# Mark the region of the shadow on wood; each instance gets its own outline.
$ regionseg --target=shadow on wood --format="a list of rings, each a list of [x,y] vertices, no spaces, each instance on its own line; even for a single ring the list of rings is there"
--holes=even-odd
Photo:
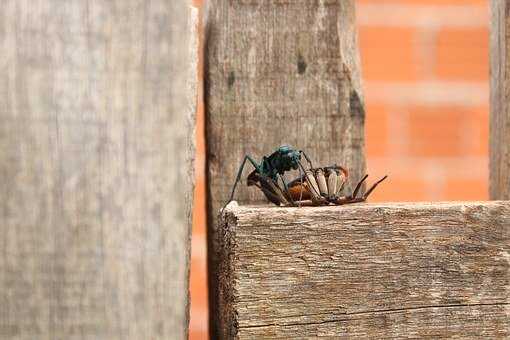
[[[238,207],[235,202],[226,209],[221,222],[220,295],[220,331],[223,339],[296,338],[323,336],[344,336],[350,338],[416,338],[472,337],[504,338],[510,336],[510,202],[476,202],[471,203],[363,204],[340,207],[297,208],[259,207]]]

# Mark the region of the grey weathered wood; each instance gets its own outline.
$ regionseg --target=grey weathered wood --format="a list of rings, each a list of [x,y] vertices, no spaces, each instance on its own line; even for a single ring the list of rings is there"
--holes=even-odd
[[[187,1],[141,0],[111,1],[72,0],[1,0],[0,5],[0,248],[0,339],[186,339],[188,331],[188,286],[193,145],[192,140],[196,93],[196,60],[189,48],[195,45],[194,20]]]
[[[294,339],[321,336],[380,339],[397,338],[480,338],[501,339],[510,337],[510,202],[493,201],[474,203],[365,204],[336,207],[305,208],[239,207],[235,204],[227,208],[221,224],[220,301],[219,328],[223,339],[252,339],[269,338]]]
[[[507,32],[510,31],[510,2],[506,0],[491,0],[491,24],[490,47],[491,73],[491,99],[490,122],[490,195],[491,199],[510,199],[510,109],[509,105],[510,97],[510,64],[507,56],[510,52],[510,39]]]
[[[317,164],[328,165],[336,163],[345,165],[351,172],[350,190],[353,181],[359,180],[365,171],[364,145],[364,110],[353,0],[302,1],[257,0],[240,1],[219,0],[209,1],[205,64],[205,95],[207,115],[207,151],[209,203],[209,253],[211,318],[216,316],[215,262],[217,249],[216,220],[217,212],[229,197],[237,171],[244,156],[248,153],[260,161],[264,155],[268,155],[280,145],[285,143],[306,151]],[[249,164],[235,198],[243,202],[264,201],[263,195],[255,188],[246,188],[244,178],[253,168]]]

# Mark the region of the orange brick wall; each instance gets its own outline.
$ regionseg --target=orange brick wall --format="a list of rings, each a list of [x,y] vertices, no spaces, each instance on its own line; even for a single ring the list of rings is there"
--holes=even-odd
[[[390,179],[374,192],[371,201],[395,201],[488,200],[488,29],[489,17],[487,0],[357,0],[357,17],[367,112],[366,133],[368,172],[374,177],[389,173]],[[205,149],[203,129],[203,106],[200,99],[197,124],[197,170],[192,246],[190,339],[207,339],[206,245],[205,206],[205,179],[204,175]],[[194,5],[201,7],[203,0],[192,0]]]

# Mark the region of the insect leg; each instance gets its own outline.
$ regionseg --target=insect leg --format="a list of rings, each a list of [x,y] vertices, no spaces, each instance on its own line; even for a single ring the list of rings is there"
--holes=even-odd
[[[304,177],[308,185],[310,193],[311,193],[312,197],[320,197],[320,194],[317,183],[313,174],[312,170],[305,170],[301,163],[299,163],[299,165],[302,169],[304,173]]]
[[[299,208],[301,205],[302,198],[303,196],[303,177],[301,167],[298,167],[299,171],[300,185],[300,191],[299,204]]]
[[[234,197],[235,190],[237,185],[241,179],[242,173],[244,169],[244,167],[247,161],[248,161],[254,166],[257,171],[259,171],[259,167],[257,163],[248,155],[245,155],[245,156],[239,168],[235,182],[229,199],[223,207],[222,210],[226,207],[226,205],[232,201]]]
[[[254,183],[254,185],[260,189],[267,197],[269,199],[270,197],[270,201],[275,204],[278,205],[283,203],[278,195],[269,190],[257,183]]]
[[[378,181],[373,184],[362,197],[366,200],[370,194],[379,184],[385,180],[388,176],[386,175]]]
[[[358,198],[357,196],[362,184],[366,179],[369,175],[365,175],[358,183],[355,188],[351,196],[338,197],[332,201],[334,204],[341,205],[353,203],[361,202],[365,201],[365,198],[363,197]]]
[[[284,191],[283,191],[285,195],[291,203],[293,205],[295,204],[289,191],[288,185],[285,179],[284,175],[281,175],[279,174],[280,179],[283,184],[284,188]]]
[[[300,153],[303,154],[303,155],[308,163],[310,167],[310,169],[313,169],[313,167],[312,163],[310,159],[304,151],[300,150]]]
[[[252,179],[252,185],[259,187],[265,195],[268,200],[276,205],[280,205],[282,204],[287,205],[288,201],[282,192],[280,187],[270,178],[259,173],[255,172]]]
[[[366,201],[368,197],[375,188],[389,176],[385,176],[375,183],[368,189],[366,193],[361,196],[363,197],[356,197],[361,185],[366,179],[369,175],[365,175],[362,180],[358,183],[354,192],[351,196],[346,197],[342,197],[335,200],[334,203],[340,205],[354,203],[362,202]]]
[[[271,178],[267,178],[264,176],[260,176],[261,178],[265,178],[264,179],[271,189],[279,198],[280,202],[288,206],[289,202],[282,191],[280,187],[276,184],[274,182]]]
[[[337,175],[336,171],[332,169],[328,169],[327,171],[328,177],[327,179],[328,183],[328,199],[332,199],[336,197],[337,195],[337,189],[336,191],[337,185]]]
[[[316,170],[316,177],[320,192],[320,193],[323,197],[327,197],[328,193],[328,188],[325,177],[324,170],[320,168]]]
[[[352,198],[356,198],[357,195],[360,189],[363,182],[367,179],[368,175],[365,175],[359,182],[356,187],[351,196]]]
[[[340,171],[337,178],[338,183],[337,186],[336,196],[339,197],[344,188],[347,181],[347,178],[344,172]]]
[[[342,205],[354,203],[364,202],[366,200],[363,198],[343,197],[340,197],[333,201],[334,204],[338,205]]]
[[[316,179],[314,175],[312,170],[307,170],[305,173],[306,177],[306,181],[310,190],[312,197],[312,201],[317,204],[322,203],[324,200],[320,193],[320,190]]]
[[[312,169],[306,170],[304,168],[300,162],[299,165],[302,169],[304,172],[304,178],[307,184],[309,193],[312,197],[312,202],[314,202],[314,204],[323,204],[326,200],[321,196],[318,184],[315,177]]]

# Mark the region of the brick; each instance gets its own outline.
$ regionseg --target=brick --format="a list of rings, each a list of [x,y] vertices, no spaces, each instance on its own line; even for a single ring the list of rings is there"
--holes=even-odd
[[[462,179],[448,178],[445,184],[444,189],[444,200],[458,200],[462,201],[473,200],[488,200],[488,179]]]
[[[447,180],[483,181],[487,186],[488,172],[488,157],[469,157],[465,156],[444,158],[428,157],[397,157],[389,156],[379,158],[373,157],[368,159],[369,183],[384,174],[388,174],[389,178],[374,192],[374,197],[370,197],[370,201],[415,201],[419,200],[444,201],[452,198],[446,194]],[[472,197],[480,200],[484,197],[459,194],[454,198],[459,199]]]
[[[489,105],[473,108],[469,115],[469,119],[466,123],[465,132],[468,136],[467,141],[469,150],[466,152],[471,155],[488,157],[489,149]]]
[[[448,157],[461,156],[465,155],[466,147],[465,138],[467,138],[465,134],[464,124],[466,117],[470,112],[455,107],[451,108],[447,107],[440,108],[434,107],[411,107],[409,110],[409,137],[407,155],[417,157]]]
[[[427,157],[433,158],[442,157],[465,157],[482,156],[486,157],[488,154],[489,122],[488,113],[489,109],[487,105],[469,107],[447,106],[433,106],[409,107],[409,138],[406,155],[410,156]]]
[[[369,103],[367,103],[366,111],[367,115],[365,126],[366,148],[367,157],[375,157],[386,156],[388,149],[388,115],[386,107],[383,105],[376,105]]]
[[[437,43],[436,68],[436,74],[439,79],[451,80],[478,81],[487,81],[489,76],[489,37],[488,28],[465,29],[451,29],[443,28],[438,32]]]
[[[411,28],[364,26],[359,28],[359,39],[361,55],[363,76],[363,80],[390,81],[414,81],[418,79],[418,64],[415,55],[414,47],[415,41],[415,30]]]
[[[388,173],[390,177],[384,182],[370,195],[369,200],[371,202],[377,202],[420,201],[428,200],[428,194],[427,196],[428,188],[426,183],[423,179],[417,178],[399,178],[391,175],[391,170]],[[372,180],[376,180],[374,176],[372,176]]]

